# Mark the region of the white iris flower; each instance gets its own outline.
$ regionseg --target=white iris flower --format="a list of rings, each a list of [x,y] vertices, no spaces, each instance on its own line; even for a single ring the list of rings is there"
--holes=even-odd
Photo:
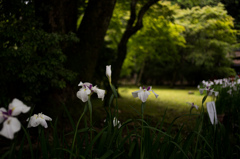
[[[20,130],[21,128],[21,124],[17,118],[13,116],[15,116],[19,115],[21,113],[25,113],[29,111],[30,109],[30,107],[26,106],[23,102],[15,98],[9,105],[8,107],[8,111],[4,108],[0,108],[0,123],[4,122],[3,123],[3,126],[1,132],[0,130],[0,135],[1,135],[7,138],[12,139],[14,138],[14,134]]]
[[[101,89],[100,89],[96,86],[92,87],[94,86],[90,83],[86,82],[84,83],[80,82],[78,86],[82,86],[82,88],[80,88],[80,89],[77,93],[77,97],[83,101],[84,102],[88,101],[88,97],[95,92],[96,93],[97,93],[99,99],[100,97],[103,101],[105,94],[105,90]]]
[[[51,121],[53,120],[49,117],[41,113],[37,114],[34,114],[34,115],[30,117],[30,121],[28,117],[27,121],[29,121],[28,126],[28,128],[32,127],[36,127],[40,124],[41,125],[45,128],[49,127],[48,126],[46,121]]]
[[[195,103],[185,102],[191,106],[191,109],[196,108],[196,110],[198,110],[198,106],[196,105],[193,104]]]
[[[152,89],[152,86],[150,86],[146,88],[143,86],[144,87],[140,87],[140,90],[133,92],[132,93],[132,94],[134,98],[139,97],[139,98],[142,102],[146,102],[147,99],[150,94],[150,91],[152,91],[157,99],[158,95],[159,97],[159,95],[155,93]]]

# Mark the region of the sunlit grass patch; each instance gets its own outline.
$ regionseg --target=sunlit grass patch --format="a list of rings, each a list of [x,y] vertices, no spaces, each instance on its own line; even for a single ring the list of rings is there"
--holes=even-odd
[[[166,109],[166,115],[164,121],[166,127],[177,117],[188,114],[190,114],[190,106],[185,102],[192,102],[199,106],[199,110],[192,109],[192,114],[199,114],[200,112],[203,95],[200,94],[197,88],[192,87],[188,87],[184,89],[169,88],[167,87],[153,86],[153,90],[160,96],[156,99],[153,93],[150,94],[147,100],[144,114],[144,118],[149,121],[156,124],[160,120],[162,120],[165,111]],[[132,92],[139,90],[139,88],[135,86],[123,86],[118,88],[118,91],[120,95],[120,98],[118,98],[119,118],[122,122],[126,121],[130,118],[137,119],[141,118],[140,114],[142,101],[138,98],[133,98]],[[103,101],[92,99],[93,111],[93,119],[96,125],[103,123],[103,121],[106,117],[106,113],[103,106]],[[174,126],[177,127],[180,125],[184,124],[187,126],[187,130],[194,127],[196,119],[198,115],[192,116],[184,116],[179,118],[175,121]],[[206,113],[206,105],[204,102],[204,109]],[[207,101],[211,101],[211,97],[208,97]],[[113,105],[116,105],[115,101],[113,101]],[[193,94],[189,94],[190,90]]]
[[[165,111],[167,109],[166,115],[165,122],[169,124],[177,117],[186,114],[190,114],[190,106],[185,102],[192,102],[197,105],[201,108],[201,104],[203,96],[199,92],[197,88],[190,87],[185,89],[175,89],[164,87],[157,87],[153,86],[153,90],[160,96],[156,99],[152,92],[147,100],[144,115],[151,120],[156,122],[162,118]],[[125,86],[118,89],[121,98],[118,99],[119,103],[119,109],[123,112],[120,116],[124,116],[137,117],[139,113],[136,113],[134,109],[140,112],[141,100],[132,97],[132,93],[140,88],[134,86],[130,87]],[[197,117],[191,116],[192,117],[182,117],[177,120],[175,124],[180,124],[184,123],[188,125],[192,125],[191,122],[195,122],[195,120],[188,120]],[[191,114],[199,114],[199,110],[193,109]],[[208,101],[212,100],[209,96]],[[189,94],[190,90],[193,94]]]

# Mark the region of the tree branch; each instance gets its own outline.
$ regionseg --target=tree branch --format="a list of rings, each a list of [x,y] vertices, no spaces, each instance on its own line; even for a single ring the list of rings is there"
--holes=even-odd
[[[136,7],[138,0],[133,0],[131,1],[130,14],[131,12],[130,18],[128,21],[125,32],[124,32],[120,41],[118,45],[117,61],[115,62],[113,66],[114,66],[115,70],[112,76],[112,77],[114,84],[117,84],[118,79],[119,79],[122,66],[127,53],[127,43],[130,37],[143,27],[143,23],[142,21],[143,17],[147,11],[151,6],[159,1],[160,0],[148,0],[148,2],[143,5],[138,13],[137,17],[136,16]],[[137,19],[137,21],[135,25],[134,24],[135,20],[136,21],[136,17]]]

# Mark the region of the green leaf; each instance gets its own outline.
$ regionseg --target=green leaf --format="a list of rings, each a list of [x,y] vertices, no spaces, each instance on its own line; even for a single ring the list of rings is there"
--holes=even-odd
[[[129,150],[128,156],[131,157],[134,150],[136,144],[135,139],[131,144]]]
[[[116,98],[118,98],[118,94],[116,89],[115,89],[114,85],[110,84],[110,86],[112,90],[115,97]]]
[[[62,103],[62,105],[68,117],[70,122],[73,129],[74,131],[75,127],[75,124],[73,119],[71,115],[70,114],[70,113],[66,107],[64,103]]]
[[[27,138],[28,143],[29,145],[31,156],[32,159],[34,159],[33,147],[31,141],[30,137],[26,130],[23,126],[21,126]]]
[[[208,96],[209,95],[205,95],[202,100],[202,106],[206,100]]]
[[[108,150],[104,155],[99,158],[102,159],[107,159],[112,153],[113,155],[113,151],[112,150]]]
[[[183,153],[186,158],[188,158],[187,154],[185,153],[181,147],[182,146],[179,146],[176,142],[172,141],[169,141],[172,143],[177,146],[179,150]]]
[[[85,145],[87,146],[85,153],[84,157],[85,155],[86,157],[89,151],[97,140],[107,128],[108,127],[106,127],[102,129],[93,139],[89,145]]]

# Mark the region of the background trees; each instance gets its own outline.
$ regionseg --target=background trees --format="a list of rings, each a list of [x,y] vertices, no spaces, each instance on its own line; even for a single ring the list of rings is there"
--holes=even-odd
[[[233,24],[239,24],[227,14],[223,5],[217,5],[218,1],[213,0],[199,1],[184,1],[178,0],[170,2],[163,2],[156,0],[136,0],[126,1],[106,0],[102,1],[94,0],[63,0],[59,1],[53,0],[48,1],[36,0],[25,1],[9,0],[0,1],[1,9],[0,35],[2,44],[0,48],[1,90],[1,103],[8,103],[12,98],[16,97],[33,102],[49,96],[49,94],[58,94],[67,88],[74,97],[78,81],[90,81],[99,85],[103,84],[105,65],[113,64],[113,81],[117,82],[120,74],[124,77],[137,75],[136,83],[150,83],[161,84],[167,81],[173,85],[177,81],[191,81],[196,82],[203,79],[233,75],[234,71],[230,67],[231,62],[226,55],[232,52],[232,47],[236,42],[236,31]],[[225,5],[233,7],[229,2]]]
[[[186,81],[197,84],[201,79],[218,78],[229,77],[227,76],[235,75],[235,71],[230,68],[231,64],[231,54],[237,42],[236,37],[237,31],[233,29],[233,18],[227,14],[222,4],[218,4],[217,6],[208,6],[200,8],[199,6],[188,9],[181,9],[169,3],[164,3],[166,10],[162,10],[161,16],[152,15],[150,14],[145,17],[146,24],[144,29],[138,32],[129,45],[130,48],[128,57],[124,66],[125,72],[129,72],[129,67],[133,67],[133,64],[128,61],[132,60],[139,69],[132,71],[139,74],[140,78],[143,71],[138,67],[145,68],[145,72],[142,80],[145,84],[148,80],[151,83],[161,83],[165,81],[170,81],[171,86],[177,81]],[[146,66],[142,63],[148,63]]]
[[[190,78],[195,77],[195,81],[199,82],[197,79],[217,78],[221,78],[233,75],[235,74],[233,69],[230,68],[231,62],[230,56],[234,48],[234,44],[236,44],[236,30],[233,29],[233,18],[229,16],[225,10],[223,4],[219,4],[213,7],[207,6],[202,8],[198,7],[194,7],[190,10],[182,10],[181,13],[176,16],[176,23],[180,24],[186,28],[185,34],[184,34],[188,47],[184,51],[185,56],[185,60],[188,64],[188,67],[185,68],[186,72],[185,77],[190,80]],[[189,65],[195,67],[195,69],[190,69]],[[196,76],[190,76],[194,74]]]
[[[62,43],[69,44],[73,42],[77,42],[78,40],[75,35],[70,33],[66,34],[60,34],[52,32],[48,32],[43,29],[43,24],[37,16],[35,15],[36,11],[35,7],[32,1],[12,1],[1,1],[1,17],[0,28],[1,26],[0,34],[1,40],[0,53],[0,65],[1,73],[0,78],[1,90],[0,92],[1,104],[5,104],[14,97],[23,98],[28,101],[33,101],[35,102],[40,100],[42,95],[44,96],[44,92],[55,89],[63,89],[69,81],[73,80],[77,76],[74,72],[66,68],[64,63],[68,57],[63,53],[61,45]]]

